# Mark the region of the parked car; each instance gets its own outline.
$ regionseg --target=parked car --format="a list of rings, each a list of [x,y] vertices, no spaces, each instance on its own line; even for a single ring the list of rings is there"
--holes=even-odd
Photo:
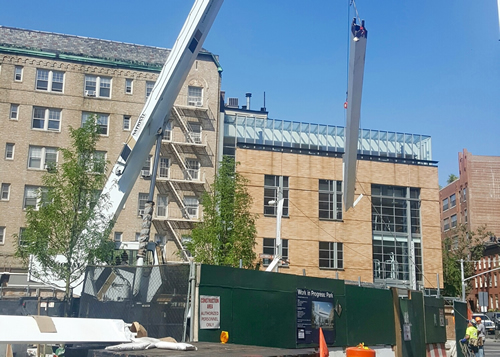
[[[494,334],[495,330],[495,324],[486,314],[482,313],[475,313],[472,315],[474,320],[476,317],[480,317],[485,327],[487,334]]]
[[[489,318],[495,323],[500,323],[500,312],[490,312],[486,313]]]

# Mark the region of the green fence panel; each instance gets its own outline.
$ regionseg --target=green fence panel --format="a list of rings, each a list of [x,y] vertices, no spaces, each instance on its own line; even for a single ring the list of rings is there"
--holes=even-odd
[[[430,297],[424,297],[425,325],[425,340],[426,344],[435,343],[446,343],[446,324],[444,310],[444,299],[440,298]]]
[[[347,306],[343,313],[347,318],[347,346],[355,346],[362,342],[366,345],[375,345],[379,344],[392,345],[396,345],[394,310],[392,300],[392,292],[388,290],[375,289],[350,285],[346,285],[346,296]]]
[[[457,357],[464,357],[464,356],[461,350],[460,344],[460,340],[465,337],[465,333],[467,326],[467,304],[464,302],[454,301],[453,307],[454,311],[455,327],[456,340],[457,352]]]
[[[423,294],[419,292],[411,291],[411,299],[405,298],[400,299],[400,317],[402,334],[403,356],[408,357],[419,357],[426,356],[425,334],[424,311],[424,307]]]
[[[286,348],[292,348],[310,346],[317,346],[317,344],[297,344],[297,289],[306,289],[332,292],[334,296],[334,303],[345,308],[345,286],[342,280],[329,279],[274,273],[207,265],[202,265],[199,289],[199,295],[220,296],[220,329],[215,330],[199,329],[198,335],[199,341],[214,342],[219,341],[221,331],[228,331],[230,343]],[[342,312],[334,321],[336,332],[335,346],[343,346],[347,344],[345,319]]]

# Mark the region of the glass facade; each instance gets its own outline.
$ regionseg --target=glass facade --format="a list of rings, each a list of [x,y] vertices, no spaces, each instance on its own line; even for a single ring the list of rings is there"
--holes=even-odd
[[[276,147],[327,152],[343,153],[345,144],[345,127],[319,124],[314,124],[241,115],[225,115],[224,121],[224,155],[233,155],[237,144],[243,143]],[[381,157],[417,160],[422,161],[432,161],[430,136],[374,130],[360,129],[358,148],[358,154]]]
[[[372,221],[373,255],[373,268],[374,282],[383,282],[410,287],[412,276],[416,278],[417,285],[422,282],[422,259],[421,236],[420,205],[420,189],[407,187],[378,185],[372,184]]]

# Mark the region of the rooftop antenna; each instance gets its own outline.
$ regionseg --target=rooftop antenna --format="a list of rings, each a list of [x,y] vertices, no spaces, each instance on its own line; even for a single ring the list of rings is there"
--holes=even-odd
[[[264,90],[263,97],[263,108],[261,108],[261,111],[266,111],[266,94]],[[497,0],[499,1],[500,1],[500,0]]]

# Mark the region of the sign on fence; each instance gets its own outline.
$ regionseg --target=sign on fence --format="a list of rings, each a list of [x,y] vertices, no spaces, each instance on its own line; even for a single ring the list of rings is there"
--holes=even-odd
[[[297,344],[302,344],[319,343],[319,328],[321,327],[323,331],[325,339],[328,344],[333,344],[335,340],[335,322],[334,296],[332,292],[311,290],[307,289],[297,289],[297,336],[296,334]]]
[[[220,296],[212,296],[200,295],[200,329],[220,329]]]

